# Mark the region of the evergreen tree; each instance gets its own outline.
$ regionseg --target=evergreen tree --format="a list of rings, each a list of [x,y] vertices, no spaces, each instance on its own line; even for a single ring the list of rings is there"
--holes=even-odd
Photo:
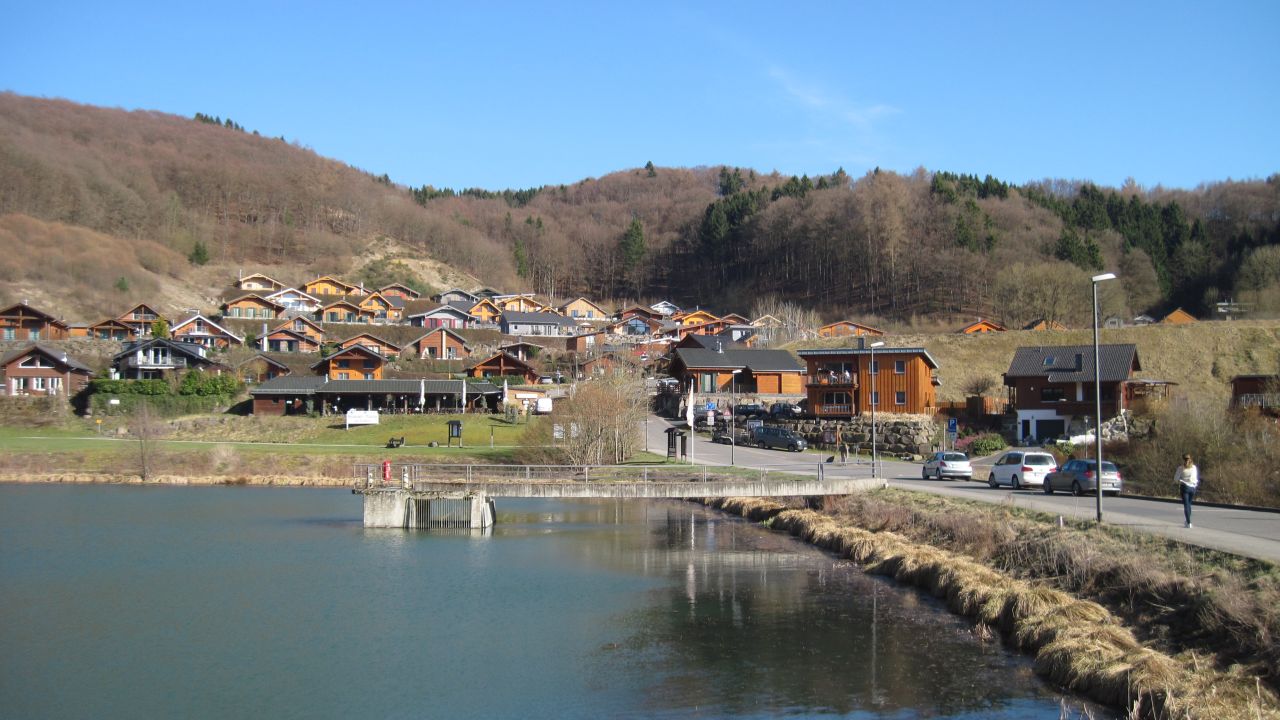
[[[169,324],[162,318],[158,318],[151,324],[151,335],[155,338],[168,338],[170,334]]]
[[[657,177],[656,169],[652,161],[648,161],[645,166],[647,177]]]
[[[643,259],[646,250],[643,226],[639,218],[634,218],[620,240],[620,251],[623,270],[628,273],[634,270]]]
[[[201,240],[197,240],[192,251],[188,256],[189,261],[194,265],[201,266],[207,264],[210,258],[207,247]]]
[[[120,276],[114,285],[115,289],[120,292],[128,292],[130,288],[129,282],[126,277]]]

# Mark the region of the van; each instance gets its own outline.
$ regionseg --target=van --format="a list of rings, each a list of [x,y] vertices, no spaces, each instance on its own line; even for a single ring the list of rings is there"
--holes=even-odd
[[[754,430],[754,440],[759,448],[782,449],[797,452],[805,450],[807,446],[806,440],[796,432],[788,428],[773,426],[762,426]]]

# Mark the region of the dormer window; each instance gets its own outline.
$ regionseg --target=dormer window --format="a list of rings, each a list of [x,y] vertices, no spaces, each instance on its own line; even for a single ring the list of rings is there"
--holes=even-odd
[[[1043,361],[1043,365],[1047,367],[1055,365],[1055,358],[1052,356],[1046,356]]]

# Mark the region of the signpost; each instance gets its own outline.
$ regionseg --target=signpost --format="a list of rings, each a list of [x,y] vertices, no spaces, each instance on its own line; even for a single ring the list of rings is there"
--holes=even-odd
[[[958,433],[958,420],[955,418],[949,418],[947,425],[947,434],[950,447],[954,449]]]

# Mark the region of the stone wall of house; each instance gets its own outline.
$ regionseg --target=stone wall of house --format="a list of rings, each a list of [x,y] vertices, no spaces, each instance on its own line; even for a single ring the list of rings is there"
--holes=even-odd
[[[876,445],[881,453],[923,455],[931,451],[938,435],[938,426],[932,417],[920,415],[877,415]],[[871,443],[871,420],[868,415],[847,420],[825,420],[805,419],[780,423],[801,433],[813,447],[836,449],[838,442],[845,442],[852,448],[868,448]]]

